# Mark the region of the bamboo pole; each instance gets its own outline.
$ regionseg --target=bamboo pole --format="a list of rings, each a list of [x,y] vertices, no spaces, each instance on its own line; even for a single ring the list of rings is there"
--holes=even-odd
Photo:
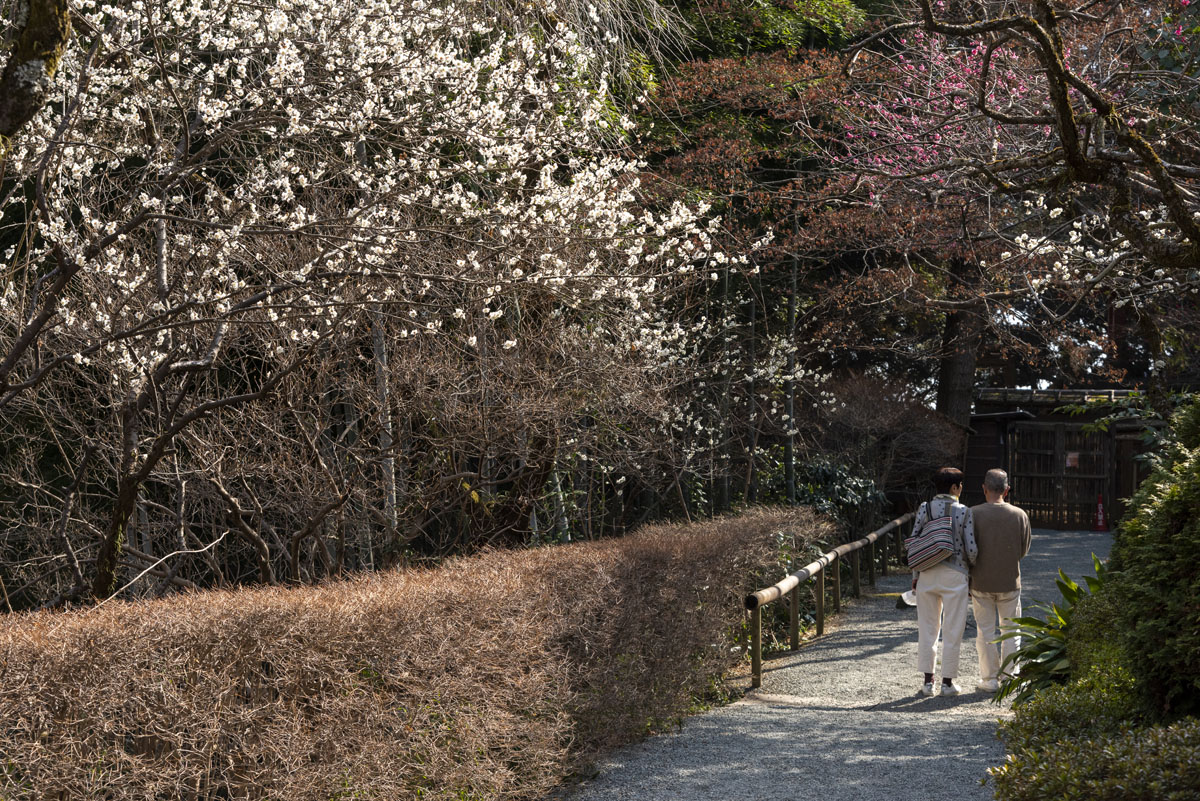
[[[817,636],[823,635],[825,630],[825,572],[823,570],[817,573],[816,580],[816,606]]]
[[[790,650],[794,651],[799,649],[799,626],[800,604],[800,588],[799,585],[791,591],[790,616]]]
[[[866,546],[868,567],[868,584],[873,587],[876,585],[876,554],[875,543],[873,542]]]
[[[835,558],[831,563],[831,574],[833,582],[833,608],[835,613],[840,612],[841,606],[841,558]]]
[[[751,619],[751,648],[752,670],[752,687],[757,688],[761,687],[762,659],[761,624],[761,607],[757,606],[752,610]]]
[[[861,598],[861,565],[860,550],[854,550],[851,555],[852,581],[852,593],[854,598]]]
[[[856,541],[843,544],[824,554],[815,561],[786,577],[770,587],[755,592],[746,596],[745,604],[748,610],[780,599],[800,583],[814,576],[818,570],[830,564],[832,560],[850,554],[852,558],[861,549],[887,532],[911,519],[912,512],[902,517],[889,522],[879,529]]]

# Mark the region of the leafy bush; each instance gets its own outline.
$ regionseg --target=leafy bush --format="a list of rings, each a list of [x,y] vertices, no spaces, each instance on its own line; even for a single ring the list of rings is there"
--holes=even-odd
[[[397,571],[319,587],[265,588],[191,594],[148,603],[112,603],[85,611],[9,616],[0,630],[0,799],[103,798],[113,801],[153,798],[327,799],[331,797],[453,799],[539,798],[588,754],[644,735],[648,722],[676,720],[740,657],[728,639],[744,618],[741,600],[757,572],[774,571],[779,530],[822,537],[828,525],[807,509],[765,510],[689,526],[653,526],[625,538],[520,551],[490,552],[430,570]]]
[[[1011,697],[1015,706],[1023,703],[1036,693],[1067,682],[1072,674],[1068,643],[1068,631],[1071,626],[1077,604],[1091,592],[1096,592],[1103,586],[1107,569],[1093,553],[1094,577],[1084,577],[1086,588],[1073,581],[1061,569],[1056,583],[1062,598],[1061,603],[1039,604],[1034,608],[1043,611],[1044,617],[1026,616],[1013,618],[1013,625],[1004,627],[1000,639],[1021,638],[1021,646],[1008,657],[1002,667],[1002,672],[1015,674],[1004,680],[996,697],[997,702]]]
[[[1108,737],[1070,740],[1046,749],[1024,748],[1009,756],[1004,765],[989,770],[997,801],[1191,801],[1200,797],[1200,720],[1188,719],[1176,725],[1127,732]]]
[[[779,49],[792,53],[800,49],[823,41],[837,46],[863,25],[864,13],[856,4],[847,0],[804,0],[785,4],[766,2],[727,4],[702,1],[684,6],[686,20],[694,27],[699,46],[710,52],[743,54],[747,51],[770,51]]]
[[[1001,722],[999,733],[1009,751],[1015,753],[1025,750],[1038,750],[1056,747],[1059,742],[1118,734],[1136,727],[1143,722],[1145,716],[1136,693],[1133,674],[1125,666],[1115,663],[1094,663],[1081,677],[1066,684],[1046,688],[1034,694],[1018,708],[1013,718]]]
[[[796,466],[796,502],[811,507],[850,526],[861,525],[866,521],[877,519],[885,506],[886,498],[873,481],[858,474],[845,464],[835,464],[818,460]]]
[[[1131,676],[1135,671],[1120,634],[1118,622],[1120,609],[1119,597],[1115,589],[1115,579],[1108,570],[1104,577],[1090,593],[1080,596],[1073,607],[1067,641],[1067,650],[1072,680],[1086,676],[1096,665],[1106,670],[1116,668],[1127,670]]]
[[[1000,724],[1000,733],[1010,751],[1053,747],[1059,740],[1084,739],[1112,735],[1147,723],[1148,715],[1135,689],[1135,670],[1116,633],[1116,600],[1110,575],[1098,561],[1094,561],[1097,578],[1085,579],[1089,592],[1066,585],[1064,603],[1069,624],[1060,629],[1065,636],[1065,653],[1068,660],[1069,680],[1064,684],[1054,684],[1031,693],[1023,703],[1015,707],[1013,718]]]
[[[1139,654],[1138,682],[1149,703],[1165,718],[1200,714],[1200,493],[1200,400],[1182,408],[1172,419],[1171,433],[1151,475],[1141,484],[1115,537],[1112,563],[1114,571],[1119,571],[1120,617],[1129,652]]]
[[[1005,687],[1022,701],[1012,720],[1001,724],[1001,735],[1012,753],[1004,765],[990,771],[999,801],[1135,801],[1189,801],[1200,796],[1200,722],[1191,716],[1200,710],[1200,503],[1200,402],[1194,401],[1177,412],[1160,451],[1153,456],[1154,473],[1141,485],[1116,536],[1108,577],[1097,569],[1097,582],[1087,581],[1091,594],[1060,581],[1065,605],[1050,608],[1047,623],[1029,626],[1020,682]],[[1143,728],[1152,717],[1183,718],[1177,726]]]

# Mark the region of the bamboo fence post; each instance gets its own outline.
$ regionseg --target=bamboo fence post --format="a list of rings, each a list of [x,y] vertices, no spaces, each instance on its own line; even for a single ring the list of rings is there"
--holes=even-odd
[[[825,604],[824,600],[825,592],[825,570],[820,570],[816,576],[816,600],[817,637],[823,635],[825,628]]]
[[[752,687],[757,688],[761,687],[762,659],[761,620],[761,607],[754,607],[751,616],[751,648],[752,670]]]
[[[799,649],[799,625],[800,603],[800,588],[799,585],[791,591],[790,606],[790,650],[794,651]]]
[[[861,549],[856,549],[851,553],[852,583],[852,589],[853,597],[857,598],[861,597],[861,562],[860,553]]]
[[[832,582],[833,608],[835,613],[840,612],[841,604],[841,586],[840,565],[841,561],[840,557],[835,556],[830,565],[832,572]]]
[[[868,576],[868,582],[870,586],[874,587],[876,583],[876,554],[875,543],[871,542],[867,546]]]

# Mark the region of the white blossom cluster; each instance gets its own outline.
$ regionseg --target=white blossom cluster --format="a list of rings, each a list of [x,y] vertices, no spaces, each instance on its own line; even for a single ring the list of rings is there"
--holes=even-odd
[[[603,309],[602,317],[624,332],[623,315],[648,314],[659,296],[703,275],[705,264],[728,260],[715,250],[703,208],[646,209],[638,201],[638,163],[622,154],[626,120],[608,92],[609,68],[570,28],[537,22],[554,16],[551,2],[522,18],[496,19],[482,3],[429,4],[424,0],[268,0],[257,4],[78,0],[79,42],[66,53],[49,92],[51,101],[14,142],[5,167],[18,188],[0,200],[0,355],[48,302],[55,313],[39,337],[45,356],[83,365],[100,360],[120,392],[166,366],[196,363],[217,354],[233,328],[249,329],[267,359],[281,359],[353,322],[357,307],[381,305],[407,324],[399,336],[448,335],[470,348],[491,337],[506,350],[518,349],[522,297],[551,297],[559,310]],[[46,291],[64,271],[74,276],[53,298]]]
[[[662,406],[656,419],[647,421],[647,428],[663,443],[671,443],[681,464],[704,472],[705,468],[715,469],[727,448],[731,419],[755,420],[754,427],[784,436],[799,434],[797,419],[786,412],[785,391],[790,383],[795,393],[794,413],[797,417],[808,410],[831,405],[835,397],[822,388],[831,376],[822,366],[820,343],[800,341],[783,330],[769,330],[761,320],[753,338],[749,337],[745,321],[736,320],[732,310],[747,308],[750,297],[741,291],[724,300],[715,297],[709,313],[695,316],[686,322],[674,317],[655,317],[646,311],[637,317],[638,325],[624,333],[624,346],[648,359],[654,376],[665,387],[672,388],[676,402]]]
[[[1088,212],[1070,211],[1040,195],[1021,202],[1020,226],[1024,230],[1008,239],[1008,249],[999,255],[1002,262],[1019,263],[1031,294],[1037,299],[1052,293],[1069,296],[1101,287],[1117,309],[1130,304],[1139,306],[1160,297],[1200,294],[1200,265],[1189,271],[1168,270],[1156,266],[1147,257],[1147,250],[1121,233],[1109,210],[1101,208]],[[1167,208],[1162,205],[1137,211],[1137,224],[1151,239],[1166,240],[1177,232]]]

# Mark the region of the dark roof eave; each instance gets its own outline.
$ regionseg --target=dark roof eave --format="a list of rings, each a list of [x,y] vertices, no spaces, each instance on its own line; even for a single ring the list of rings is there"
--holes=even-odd
[[[1011,411],[971,414],[971,421],[980,420],[1030,419],[1036,419],[1036,415],[1030,411],[1019,408]]]

